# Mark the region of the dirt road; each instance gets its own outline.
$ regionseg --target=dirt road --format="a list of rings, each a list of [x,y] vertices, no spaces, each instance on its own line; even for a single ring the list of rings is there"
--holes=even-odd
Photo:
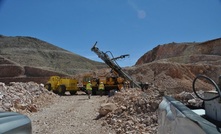
[[[57,99],[54,104],[51,105],[43,108],[39,111],[30,115],[29,116],[32,122],[33,132],[33,134],[113,134],[114,132],[110,130],[107,129],[109,128],[102,127],[102,121],[100,120],[95,120],[98,115],[98,109],[101,103],[104,102],[107,96],[99,97],[101,96],[93,96],[89,100],[86,95],[75,95],[73,96],[62,96]]]

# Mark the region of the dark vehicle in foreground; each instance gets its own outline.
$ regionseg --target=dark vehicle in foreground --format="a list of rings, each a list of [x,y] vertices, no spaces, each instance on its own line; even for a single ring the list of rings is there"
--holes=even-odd
[[[32,128],[31,121],[26,115],[18,114],[20,113],[0,111],[0,134],[31,134],[32,132]]]

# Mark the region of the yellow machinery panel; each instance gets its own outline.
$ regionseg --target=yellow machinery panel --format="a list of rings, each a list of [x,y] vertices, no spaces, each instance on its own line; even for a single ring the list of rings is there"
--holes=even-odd
[[[59,85],[65,85],[66,87],[67,92],[69,90],[77,90],[78,89],[77,85],[78,81],[76,79],[62,78],[61,78],[59,82]]]
[[[49,91],[51,90],[55,93],[57,93],[61,95],[64,95],[66,91],[69,91],[71,95],[75,94],[79,89],[77,85],[78,84],[78,80],[71,78],[62,78],[58,76],[51,76],[49,80],[45,85],[45,88],[49,90]]]
[[[109,77],[103,76],[99,76],[95,78],[94,79],[92,75],[85,75],[83,78],[82,85],[82,89],[83,87],[85,91],[86,84],[87,84],[89,80],[91,82],[92,86],[92,93],[94,94],[98,94],[96,93],[98,90],[98,86],[100,82],[104,82],[103,83],[105,87],[105,92],[107,93],[111,90],[119,90],[123,88],[124,80],[125,82],[124,78],[116,76],[117,77]]]

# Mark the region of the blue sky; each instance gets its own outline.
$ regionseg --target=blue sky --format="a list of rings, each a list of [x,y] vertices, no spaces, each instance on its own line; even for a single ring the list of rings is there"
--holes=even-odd
[[[175,42],[201,42],[221,37],[221,0],[62,0],[0,0],[0,34],[8,36],[28,36],[35,37],[72,52],[96,61],[102,61],[90,49],[97,40],[98,42],[97,46],[104,52],[111,51],[116,57],[123,54],[130,54],[130,57],[118,61],[119,66],[129,66],[134,65],[138,58],[148,51],[159,45]]]

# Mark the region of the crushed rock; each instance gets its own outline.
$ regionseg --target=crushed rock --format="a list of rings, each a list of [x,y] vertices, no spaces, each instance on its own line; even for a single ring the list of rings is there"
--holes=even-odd
[[[123,90],[120,92],[115,93],[115,95],[110,97],[105,101],[106,105],[102,105],[107,107],[101,107],[100,108],[100,116],[104,116],[103,121],[103,126],[107,126],[116,131],[117,134],[133,133],[134,134],[157,134],[158,126],[158,107],[164,95],[161,91],[153,87],[151,87],[148,89],[143,91],[139,89],[132,88],[127,90]],[[178,94],[169,95],[180,101],[186,105],[191,105],[196,107],[200,107],[202,105],[202,101],[199,98],[198,99],[194,93],[188,92],[184,91]],[[197,91],[198,93],[202,95],[204,91]],[[105,108],[107,112],[104,115]]]
[[[151,86],[149,89],[143,91],[139,89],[133,88],[122,90],[114,95],[106,99],[99,110],[99,112],[102,118],[100,119],[103,121],[102,126],[115,130],[117,134],[132,133],[137,134],[135,133],[144,134],[146,133],[151,134],[156,134],[158,127],[158,118],[157,111],[159,104],[162,100],[162,97],[164,94],[161,89]],[[23,113],[27,114],[37,112],[42,108],[56,101],[59,96],[45,89],[43,84],[38,84],[34,82],[29,82],[25,83],[19,82],[12,82],[8,85],[3,84],[5,83],[0,83],[0,111],[9,111]],[[192,93],[183,91],[182,93],[171,95],[176,99],[180,101],[186,105],[193,105],[198,106],[203,103]],[[199,91],[199,94],[203,94],[203,91]]]
[[[139,89],[132,88],[127,90],[122,90],[121,92],[117,92],[114,96],[107,98],[109,99],[105,102],[109,104],[111,103],[114,104],[118,107],[117,108],[107,114],[103,119],[104,121],[102,125],[110,127],[114,130],[115,130],[117,134],[133,133],[136,134],[136,133],[143,134],[147,133],[150,134],[156,134],[158,125],[157,122],[157,112],[158,106],[162,99],[162,95],[161,97],[156,89],[155,91],[154,88],[146,90],[144,92]]]
[[[8,85],[7,85],[4,83],[0,83],[0,111],[9,111],[22,113],[26,113],[37,112],[40,108],[49,104],[53,101],[53,99],[57,97],[58,96],[54,94],[46,89],[45,89],[43,84],[38,84],[34,82],[29,82],[25,83],[19,82],[12,82]]]

